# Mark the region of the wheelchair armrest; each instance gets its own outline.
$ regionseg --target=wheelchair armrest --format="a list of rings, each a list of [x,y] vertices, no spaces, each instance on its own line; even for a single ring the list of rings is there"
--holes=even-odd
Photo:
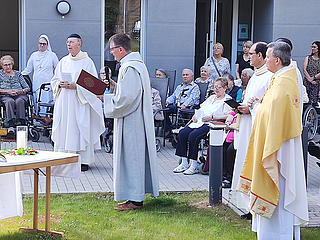
[[[156,110],[153,114],[154,119],[155,117],[157,114],[157,113],[162,112],[164,112],[170,110],[169,108],[163,108],[165,109],[160,109]]]
[[[195,109],[190,109],[184,108],[186,109],[179,109],[179,112],[184,113],[186,113],[191,114],[195,112]]]

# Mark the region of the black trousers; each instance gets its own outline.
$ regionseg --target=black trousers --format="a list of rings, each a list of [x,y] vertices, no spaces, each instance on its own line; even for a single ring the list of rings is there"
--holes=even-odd
[[[178,107],[177,109],[177,105],[173,104],[168,105],[168,110],[164,112],[165,116],[165,132],[170,131],[171,131],[173,127],[172,128],[172,124],[169,116],[171,115],[169,114],[177,113]]]
[[[233,176],[234,162],[235,162],[236,150],[235,151],[233,142],[229,143],[225,141],[223,145],[223,176],[226,177],[227,180],[231,181]]]
[[[210,128],[208,125],[204,125],[198,128],[191,128],[187,126],[180,131],[177,137],[176,155],[182,157],[187,157],[188,159],[197,160],[198,156],[199,146],[200,140],[209,132]]]

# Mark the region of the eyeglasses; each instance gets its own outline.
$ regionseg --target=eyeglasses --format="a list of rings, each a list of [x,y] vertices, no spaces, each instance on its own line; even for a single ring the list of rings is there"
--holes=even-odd
[[[110,47],[110,52],[116,49],[117,48],[122,47],[120,46],[116,46],[111,48]]]
[[[7,63],[9,64],[4,64],[1,66],[5,67],[8,67],[14,64],[10,63]]]
[[[215,89],[221,89],[223,87],[221,86],[216,86],[218,85],[212,87]]]
[[[48,44],[46,43],[40,43],[39,41],[39,45],[40,45],[44,46]]]

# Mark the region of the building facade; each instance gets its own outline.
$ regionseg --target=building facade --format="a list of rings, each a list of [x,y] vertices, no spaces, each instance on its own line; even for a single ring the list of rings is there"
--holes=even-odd
[[[152,77],[156,68],[172,70],[177,70],[178,81],[181,77],[181,71],[185,68],[190,68],[194,70],[196,76],[207,57],[212,55],[212,47],[214,42],[221,42],[225,47],[224,56],[230,60],[233,74],[235,70],[235,63],[237,55],[241,53],[241,42],[248,40],[269,42],[279,37],[287,37],[294,43],[293,56],[301,70],[304,57],[311,52],[311,43],[320,38],[317,33],[320,28],[320,19],[314,17],[320,6],[320,0],[307,0],[307,2],[297,0],[153,0],[67,0],[71,7],[71,11],[64,16],[58,13],[56,6],[60,0],[9,0],[0,9],[0,16],[3,31],[0,41],[0,55],[9,54],[13,55],[17,63],[15,67],[20,70],[24,68],[29,57],[33,51],[37,50],[38,37],[42,34],[48,34],[54,52],[60,58],[68,53],[65,45],[66,37],[71,33],[79,33],[83,39],[83,48],[95,62],[97,70],[104,65],[104,60],[111,57],[104,49],[109,37],[116,32],[124,31],[132,36],[134,50],[140,51]]]

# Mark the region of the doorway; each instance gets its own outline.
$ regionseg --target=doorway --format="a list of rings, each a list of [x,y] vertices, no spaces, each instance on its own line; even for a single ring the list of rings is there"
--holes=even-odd
[[[233,0],[215,0],[217,1],[216,10],[216,37],[215,42],[219,42],[224,46],[224,50],[223,55],[225,57],[231,62],[232,48],[232,29],[233,7]]]
[[[222,43],[224,47],[224,51],[223,56],[227,58],[231,62],[232,48],[232,29],[233,7],[233,0],[197,0],[196,5],[196,23],[195,46],[194,73],[196,77],[200,75],[200,67],[205,63],[206,59],[210,54],[210,48],[212,48],[213,44],[209,44],[211,40],[214,43],[218,42]],[[215,9],[215,14],[211,14],[211,9]],[[211,31],[214,31],[214,34],[211,34]],[[213,39],[210,39],[210,36],[213,36]],[[212,4],[216,5],[212,8]]]
[[[2,28],[2,32],[0,40],[0,57],[6,55],[11,55],[14,59],[15,62],[14,69],[17,70],[19,69],[19,0],[14,0],[10,1],[6,1],[6,4],[3,4],[0,9],[0,22],[4,23],[1,28]]]
[[[197,0],[196,5],[196,24],[195,45],[195,49],[194,70],[194,74],[195,78],[199,76],[200,74],[200,67],[205,63],[208,52],[208,46],[207,42],[209,38],[210,34],[211,11],[211,0]]]

